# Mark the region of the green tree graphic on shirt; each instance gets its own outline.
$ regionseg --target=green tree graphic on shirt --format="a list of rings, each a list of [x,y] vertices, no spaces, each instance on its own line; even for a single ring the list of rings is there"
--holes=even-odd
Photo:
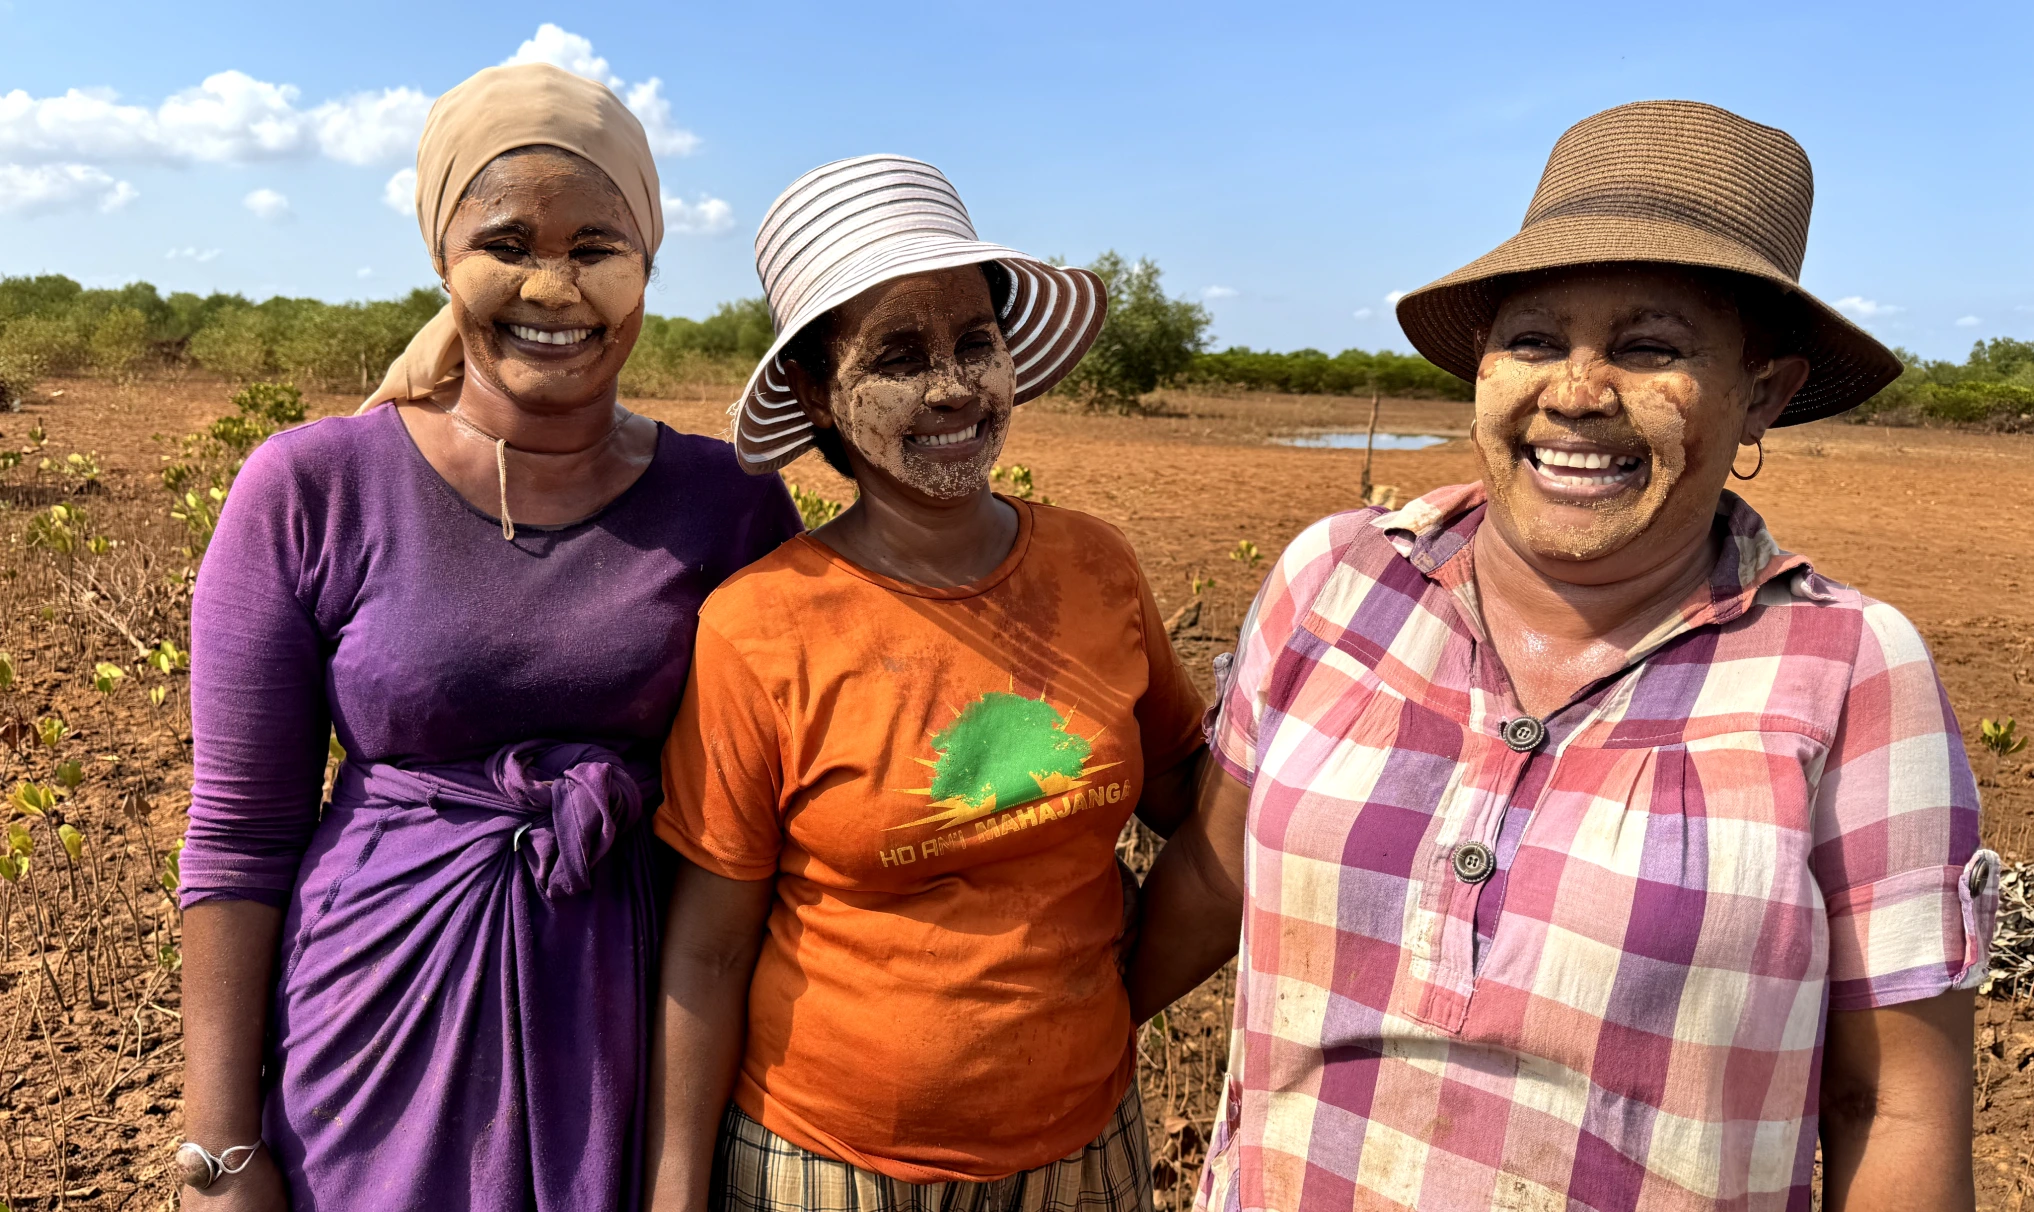
[[[909,793],[929,795],[939,813],[892,828],[931,824],[946,826],[980,818],[1080,786],[1092,770],[1086,766],[1093,749],[1089,740],[1069,731],[1067,718],[1048,702],[1005,692],[986,692],[931,739],[938,760],[924,763],[934,769],[930,787]]]

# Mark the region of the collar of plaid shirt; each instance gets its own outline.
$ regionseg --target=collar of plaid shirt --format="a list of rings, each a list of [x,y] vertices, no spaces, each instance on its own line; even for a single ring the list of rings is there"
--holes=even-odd
[[[1217,761],[1251,788],[1244,927],[1229,1086],[1199,1204],[1216,1208],[1753,1208],[1805,1206],[1814,1161],[1816,1086],[1825,1013],[1912,1001],[1981,979],[1996,901],[1996,858],[1978,849],[1976,787],[1924,644],[1898,612],[1815,574],[1802,557],[1781,551],[1751,507],[1727,493],[1718,512],[1721,553],[1709,584],[1631,650],[1625,666],[1507,744],[1518,706],[1483,645],[1469,547],[1486,510],[1480,484],[1439,489],[1394,513],[1362,510],[1317,522],[1280,557],[1245,625],[1212,740]],[[1483,866],[1458,862],[1466,846],[1482,847]]]
[[[1806,557],[1781,550],[1759,516],[1741,497],[1725,490],[1716,515],[1722,521],[1723,547],[1705,592],[1694,595],[1626,653],[1625,668],[1682,633],[1703,625],[1725,623],[1745,613],[1763,585],[1785,575],[1799,574],[1790,590],[1804,600],[1829,601],[1831,596],[1820,579],[1812,576]],[[1404,559],[1461,598],[1466,608],[1463,621],[1484,635],[1468,553],[1474,533],[1485,518],[1487,498],[1481,482],[1440,488],[1372,521]]]

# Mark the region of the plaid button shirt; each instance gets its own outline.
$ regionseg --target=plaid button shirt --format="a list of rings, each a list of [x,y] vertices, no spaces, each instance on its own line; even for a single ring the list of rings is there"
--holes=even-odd
[[[1808,1208],[1825,1013],[1884,1006],[1974,985],[1983,975],[1997,898],[1997,857],[1979,849],[1977,796],[1958,731],[1923,641],[1900,613],[1813,573],[1803,558],[1779,550],[1755,512],[1729,493],[1717,518],[1723,553],[1708,586],[1628,654],[1625,666],[1543,721],[1524,720],[1475,608],[1470,539],[1485,515],[1480,485],[1441,489],[1395,513],[1367,510],[1332,516],[1300,535],[1271,572],[1245,625],[1213,737],[1217,760],[1251,788],[1241,969],[1225,1105],[1198,1198],[1205,1209]]]

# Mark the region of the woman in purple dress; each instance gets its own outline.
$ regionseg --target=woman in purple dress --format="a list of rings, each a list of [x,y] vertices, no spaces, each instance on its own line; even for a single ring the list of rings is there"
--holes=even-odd
[[[721,580],[799,529],[781,481],[744,476],[726,444],[677,433],[619,407],[616,379],[640,331],[649,266],[663,233],[657,177],[641,127],[608,89],[546,65],[484,70],[435,104],[418,153],[418,219],[451,299],[356,417],[323,420],[269,440],[241,471],[199,577],[193,613],[195,782],[183,866],[187,1142],[177,1151],[186,1208],[607,1211],[636,1205],[650,1004],[659,950],[645,816],[657,801],[656,758],[686,680],[698,605]],[[320,809],[329,732],[348,756]]]

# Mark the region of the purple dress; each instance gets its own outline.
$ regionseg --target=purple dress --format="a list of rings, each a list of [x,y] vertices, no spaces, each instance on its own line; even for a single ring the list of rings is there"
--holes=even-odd
[[[699,604],[724,579],[800,528],[781,480],[744,475],[727,444],[660,428],[653,465],[595,518],[563,529],[519,526],[513,543],[444,481],[416,449],[394,407],[358,417],[326,419],[274,437],[256,451],[236,481],[198,579],[193,610],[194,786],[183,866],[183,903],[238,896],[285,908],[265,1078],[264,1138],[287,1177],[294,1210],[609,1212],[636,1204],[657,937],[646,815],[657,802],[656,759],[686,682]],[[320,813],[328,725],[349,756]]]

